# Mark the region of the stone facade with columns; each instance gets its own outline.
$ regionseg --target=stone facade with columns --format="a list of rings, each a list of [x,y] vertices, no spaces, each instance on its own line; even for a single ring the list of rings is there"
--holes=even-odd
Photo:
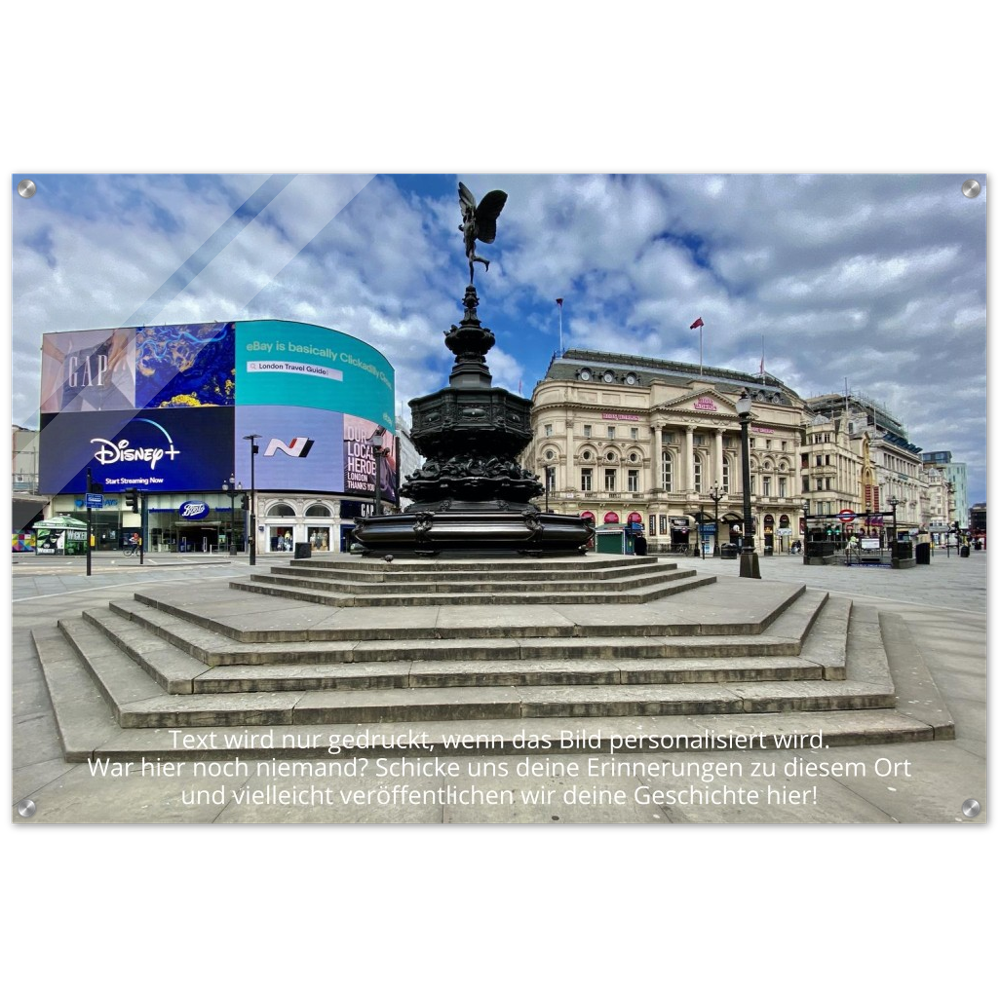
[[[533,442],[521,460],[547,484],[548,508],[559,513],[591,514],[597,525],[642,521],[652,550],[697,550],[698,522],[706,526],[705,541],[711,543],[716,513],[713,491],[722,495],[718,505],[718,542],[737,541],[743,529],[740,426],[734,402],[745,389],[753,400],[749,437],[751,446],[751,507],[756,523],[756,548],[786,551],[800,537],[799,452],[806,415],[804,402],[795,392],[770,375],[760,377],[729,370],[616,354],[571,349],[555,359],[533,392]]]

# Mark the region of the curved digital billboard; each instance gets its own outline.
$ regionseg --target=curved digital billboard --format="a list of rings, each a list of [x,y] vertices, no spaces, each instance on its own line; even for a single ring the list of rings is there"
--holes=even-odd
[[[262,320],[45,334],[43,338],[40,486],[45,493],[83,492],[87,470],[112,493],[134,486],[149,492],[215,491],[232,474],[247,486],[251,481],[249,435],[255,435],[254,481],[259,490],[374,493],[376,466],[381,472],[383,497],[394,502],[394,371],[385,358],[372,347],[342,332],[289,321]],[[385,459],[376,463],[373,439],[381,432]]]
[[[263,490],[292,489],[371,495],[374,491],[375,464],[371,438],[380,427],[384,433],[385,447],[393,449],[394,373],[386,359],[371,346],[338,331],[292,322],[267,320],[236,323],[236,475],[244,484],[250,483],[250,442],[242,440],[250,435],[259,435],[254,468],[256,486]],[[383,494],[389,502],[395,501],[395,483],[387,487],[383,462]]]

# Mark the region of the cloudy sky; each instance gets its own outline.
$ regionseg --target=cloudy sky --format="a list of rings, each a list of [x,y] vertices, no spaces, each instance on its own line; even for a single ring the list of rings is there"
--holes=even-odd
[[[969,466],[969,503],[986,499],[986,192],[971,200],[960,193],[966,175],[582,175],[57,175],[38,174],[35,198],[13,197],[13,421],[37,427],[40,337],[49,331],[252,318],[292,319],[331,327],[364,339],[383,352],[396,369],[397,405],[442,386],[451,363],[441,335],[460,317],[459,301],[467,280],[456,188],[461,178],[479,199],[494,187],[509,192],[494,244],[479,251],[492,261],[488,274],[476,266],[481,318],[498,336],[490,361],[496,383],[528,396],[559,345],[558,297],[563,298],[563,345],[698,362],[698,335],[688,327],[703,317],[705,363],[757,373],[763,348],[765,367],[804,396],[852,389],[885,403],[922,450],[950,450]]]

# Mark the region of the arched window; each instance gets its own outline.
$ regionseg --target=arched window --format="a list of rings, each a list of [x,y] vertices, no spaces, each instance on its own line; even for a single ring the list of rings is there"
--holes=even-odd
[[[661,458],[661,475],[662,489],[667,492],[672,491],[672,458],[671,453],[663,450]]]
[[[305,517],[330,517],[331,515],[329,508],[322,504],[312,504],[305,512]]]
[[[294,517],[294,510],[290,505],[283,503],[278,503],[268,509],[267,514],[271,517]]]

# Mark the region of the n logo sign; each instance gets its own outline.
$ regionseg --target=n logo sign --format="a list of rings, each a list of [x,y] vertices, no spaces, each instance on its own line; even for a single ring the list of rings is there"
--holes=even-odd
[[[315,441],[304,437],[295,437],[288,446],[278,439],[271,439],[264,453],[265,457],[272,457],[278,450],[291,457],[300,458],[305,458],[308,454]]]

